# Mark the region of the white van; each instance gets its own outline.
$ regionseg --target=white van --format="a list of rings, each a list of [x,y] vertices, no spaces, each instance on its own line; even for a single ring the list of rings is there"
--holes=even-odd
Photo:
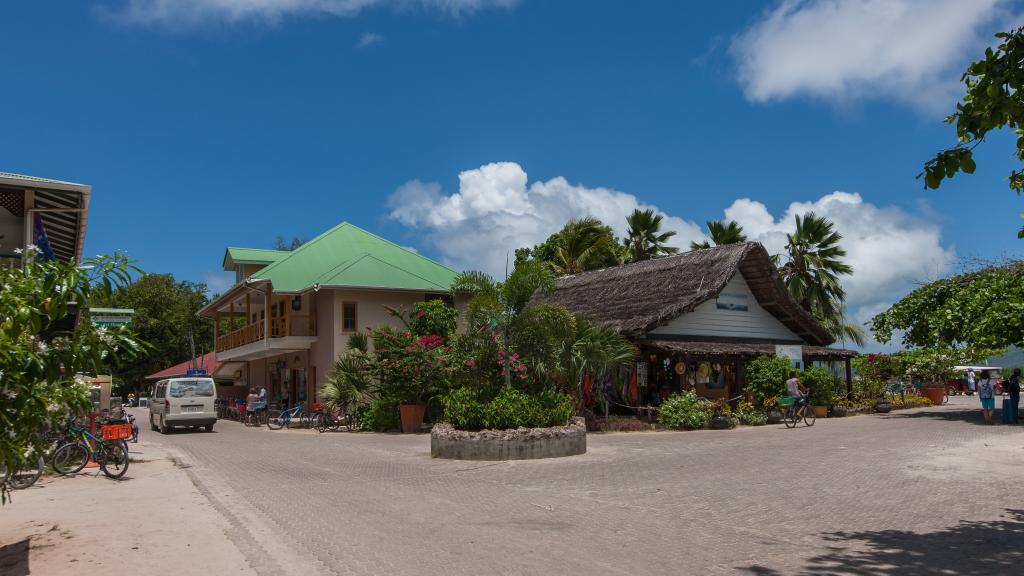
[[[211,432],[217,419],[215,406],[216,386],[213,379],[208,377],[183,377],[158,381],[154,386],[149,404],[151,428],[165,434],[176,426],[187,426],[193,428],[203,426],[207,432]]]

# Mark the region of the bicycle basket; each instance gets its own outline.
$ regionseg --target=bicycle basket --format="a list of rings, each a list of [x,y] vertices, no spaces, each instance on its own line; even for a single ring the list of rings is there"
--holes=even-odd
[[[130,424],[115,424],[103,426],[101,429],[102,438],[104,441],[111,440],[119,440],[131,438],[132,434],[132,428]]]
[[[791,397],[783,397],[778,399],[778,407],[788,407],[794,405],[795,398]]]

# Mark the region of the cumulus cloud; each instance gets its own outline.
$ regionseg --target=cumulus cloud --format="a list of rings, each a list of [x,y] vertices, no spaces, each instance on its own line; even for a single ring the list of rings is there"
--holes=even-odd
[[[189,26],[209,22],[230,22],[259,21],[276,22],[287,16],[326,15],[341,17],[353,17],[370,8],[381,7],[403,8],[413,6],[436,10],[455,16],[466,14],[490,7],[513,7],[519,0],[124,0],[120,2],[101,5],[102,13],[117,20],[132,24],[170,26]]]
[[[223,293],[235,284],[235,274],[229,272],[208,270],[202,274],[202,282],[205,283],[208,291],[211,295]]]
[[[371,32],[367,32],[362,35],[356,45],[356,48],[365,48],[383,42],[385,38],[380,34]]]
[[[954,249],[943,246],[941,239],[941,226],[930,213],[911,213],[896,207],[880,207],[864,201],[859,194],[836,191],[812,202],[793,202],[783,214],[776,219],[762,202],[744,198],[736,200],[725,211],[725,217],[741,224],[750,239],[761,242],[772,254],[783,252],[787,234],[795,230],[795,216],[812,212],[832,220],[844,238],[841,244],[848,254],[846,261],[854,268],[853,276],[842,277],[851,319],[861,323],[886,308],[919,283],[934,279],[949,271],[956,258]]]
[[[440,184],[413,180],[399,187],[387,200],[391,218],[423,232],[424,241],[440,253],[443,260],[457,269],[479,269],[498,277],[504,275],[506,256],[513,256],[515,248],[536,245],[560,229],[570,218],[594,216],[611,226],[620,237],[626,233],[625,217],[635,209],[654,209],[665,216],[664,228],[678,232],[671,244],[685,248],[692,241],[705,238],[698,224],[677,217],[666,215],[655,206],[643,203],[634,195],[606,188],[571,184],[563,177],[529,183],[527,173],[516,163],[500,162],[465,171],[459,175],[459,191],[446,195]]]
[[[962,69],[971,56],[977,56],[993,41],[992,34],[1016,20],[1009,13],[1010,0],[789,0],[785,0],[733,39],[730,50],[738,65],[739,80],[748,99],[755,102],[779,100],[797,96],[809,96],[835,102],[846,102],[870,98],[894,99],[930,110],[950,108],[960,90],[958,83]]]

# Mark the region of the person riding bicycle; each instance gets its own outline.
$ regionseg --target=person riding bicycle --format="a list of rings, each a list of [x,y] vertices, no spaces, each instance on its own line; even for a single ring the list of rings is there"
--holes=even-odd
[[[794,407],[800,415],[807,403],[806,398],[807,394],[807,390],[802,384],[797,376],[796,371],[790,371],[788,380],[786,381],[787,395],[794,399]]]
[[[258,397],[254,388],[250,388],[249,394],[246,398],[246,419],[254,423],[256,416]]]

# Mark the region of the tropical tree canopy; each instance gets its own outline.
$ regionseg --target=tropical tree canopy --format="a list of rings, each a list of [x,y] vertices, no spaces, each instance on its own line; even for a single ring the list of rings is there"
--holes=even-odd
[[[956,111],[945,119],[948,124],[955,124],[958,145],[939,152],[924,164],[924,170],[917,176],[924,179],[925,188],[938,189],[944,179],[954,177],[958,172],[973,173],[977,167],[972,152],[986,137],[990,131],[1009,128],[1017,131],[1015,157],[1024,161],[1024,101],[1024,27],[994,35],[1002,42],[994,49],[986,48],[984,58],[970,64],[962,77],[967,92],[956,106]],[[1008,176],[1009,187],[1019,194],[1024,192],[1024,171],[1015,168]],[[1018,238],[1024,238],[1024,226],[1018,231]]]
[[[665,244],[677,233],[673,231],[662,232],[663,215],[655,213],[653,209],[644,210],[636,209],[626,218],[628,227],[627,237],[622,241],[628,252],[629,261],[636,262],[678,252],[678,248]]]
[[[692,242],[690,248],[694,250],[710,248],[712,245],[717,246],[747,242],[748,238],[744,233],[742,227],[736,222],[731,220],[727,222],[713,220],[706,223],[711,241]]]
[[[845,292],[838,277],[853,273],[852,267],[843,262],[846,252],[839,244],[843,237],[835,228],[834,222],[812,213],[795,216],[796,230],[788,235],[784,254],[773,257],[779,267],[781,277],[794,299],[825,326],[836,339],[842,341],[849,340],[859,345],[863,344],[865,335],[862,327],[846,322],[844,311]]]
[[[899,335],[904,345],[910,347],[969,347],[1000,348],[1024,344],[1024,262],[1015,261],[999,266],[993,266],[935,281],[918,288],[871,320],[870,326],[876,340],[886,344]]]
[[[108,294],[94,298],[93,306],[105,306],[133,309],[132,326],[138,337],[152,346],[149,354],[135,357],[124,364],[114,376],[132,386],[143,385],[145,376],[187,360],[191,357],[193,344],[197,355],[213,350],[213,323],[208,319],[198,317],[197,312],[209,302],[205,284],[186,281],[177,281],[171,274],[147,274],[130,284],[123,284]],[[230,325],[223,325],[224,330],[232,329]],[[193,342],[188,341],[190,330]]]
[[[570,274],[615,266],[621,263],[622,256],[618,241],[612,229],[596,218],[587,217],[569,220],[565,226],[542,243],[529,248],[516,249],[516,265],[532,260],[546,263],[559,274]]]

